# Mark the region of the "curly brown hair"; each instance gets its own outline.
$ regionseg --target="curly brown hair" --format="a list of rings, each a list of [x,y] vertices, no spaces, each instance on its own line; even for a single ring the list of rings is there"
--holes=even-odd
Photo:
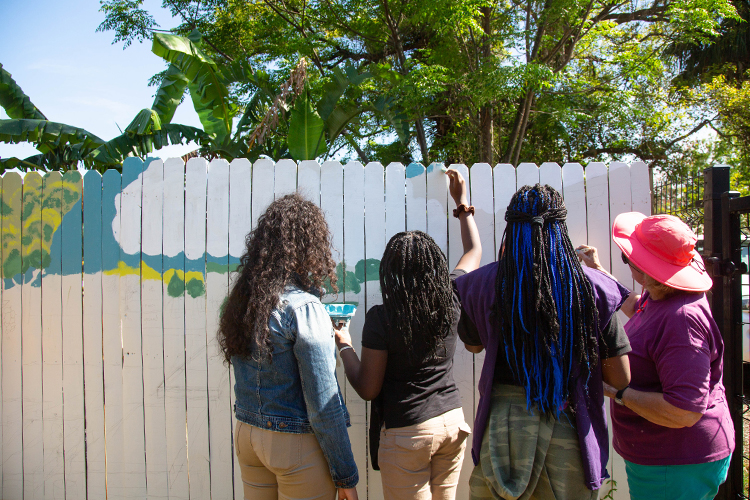
[[[221,315],[217,337],[226,361],[230,364],[232,356],[249,357],[259,360],[265,356],[272,359],[272,344],[269,334],[268,320],[273,310],[278,304],[280,295],[287,284],[294,284],[300,288],[322,295],[326,280],[336,292],[335,264],[331,251],[331,237],[328,225],[320,208],[295,192],[275,200],[259,218],[256,226],[246,237],[246,249],[240,260],[237,274]]]

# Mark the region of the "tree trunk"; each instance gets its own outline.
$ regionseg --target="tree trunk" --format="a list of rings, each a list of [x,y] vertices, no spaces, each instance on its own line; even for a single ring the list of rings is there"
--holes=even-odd
[[[386,23],[391,31],[391,36],[394,43],[400,68],[399,72],[403,75],[407,75],[408,71],[406,65],[406,58],[398,29],[391,15],[389,7],[388,0],[383,0],[383,4]],[[429,160],[424,129],[421,117],[417,117],[415,126],[417,134],[417,138],[420,148],[422,156],[422,162],[427,164]]]
[[[527,90],[523,98],[519,100],[516,116],[510,137],[501,161],[505,163],[510,163],[513,158],[514,158],[522,128],[524,128],[524,134],[525,132],[524,121],[528,119],[527,111],[530,105],[533,95],[533,91]]]
[[[519,158],[525,137],[531,109],[532,109],[535,103],[535,96],[532,92],[531,98],[528,102],[528,105],[526,106],[518,138],[516,142],[517,144],[513,159],[513,164],[517,166],[519,161]]]
[[[493,124],[493,110],[492,105],[488,103],[483,106],[480,111],[480,162],[484,162],[492,165],[494,160],[493,155],[493,141],[494,137]],[[491,57],[491,42],[490,38],[491,32],[491,17],[492,9],[489,7],[481,7],[482,19],[482,26],[484,34],[482,52],[482,59],[487,63]]]

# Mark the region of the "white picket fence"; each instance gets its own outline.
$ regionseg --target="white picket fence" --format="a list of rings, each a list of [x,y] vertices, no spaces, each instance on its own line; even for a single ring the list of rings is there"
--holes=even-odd
[[[232,375],[219,354],[215,336],[219,310],[244,247],[244,237],[273,198],[298,190],[323,208],[333,234],[334,256],[345,269],[342,293],[325,299],[360,303],[351,328],[355,346],[359,345],[365,310],[381,301],[376,268],[389,237],[400,230],[426,230],[444,250],[452,268],[462,253],[458,221],[452,217],[446,179],[438,165],[371,164],[304,161],[211,161],[194,157],[185,166],[182,160],[126,161],[122,172],[25,174],[7,173],[2,177],[2,292],[1,324],[2,422],[2,498],[8,500],[42,498],[97,499],[101,498],[242,499],[242,485],[233,453]],[[563,192],[568,209],[568,226],[573,243],[597,245],[602,263],[627,285],[633,285],[628,271],[610,245],[610,224],[618,213],[634,210],[650,214],[649,173],[644,163],[564,164],[478,165],[455,165],[469,181],[483,248],[483,265],[494,260],[505,225],[503,213],[516,187],[541,181]],[[379,473],[368,467],[366,429],[368,406],[346,382],[340,367],[339,378],[352,419],[351,441],[360,472],[359,496],[363,499],[383,498]],[[458,349],[454,373],[463,398],[466,420],[471,423],[477,399],[476,386],[483,358]],[[624,471],[615,459],[616,498],[628,498]],[[468,452],[458,497],[466,500],[471,463]]]

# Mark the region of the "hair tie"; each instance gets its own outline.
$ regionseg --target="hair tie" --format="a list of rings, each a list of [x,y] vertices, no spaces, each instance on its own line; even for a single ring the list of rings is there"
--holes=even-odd
[[[543,216],[535,216],[530,218],[530,221],[532,225],[537,225],[541,227],[543,226],[545,220]]]

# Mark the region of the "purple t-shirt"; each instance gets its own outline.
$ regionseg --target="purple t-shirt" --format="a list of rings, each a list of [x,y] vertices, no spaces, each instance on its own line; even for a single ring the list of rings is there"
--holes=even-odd
[[[642,465],[679,465],[711,462],[727,457],[734,449],[734,430],[726,401],[722,379],[724,346],[720,332],[711,315],[705,294],[682,293],[659,301],[649,300],[646,292],[642,298],[637,311],[625,326],[632,348],[629,357],[631,373],[630,387],[640,391],[661,392],[668,403],[685,410],[702,413],[703,417],[692,427],[674,429],[652,423],[623,406],[612,403],[613,441],[615,450],[628,461]]]

